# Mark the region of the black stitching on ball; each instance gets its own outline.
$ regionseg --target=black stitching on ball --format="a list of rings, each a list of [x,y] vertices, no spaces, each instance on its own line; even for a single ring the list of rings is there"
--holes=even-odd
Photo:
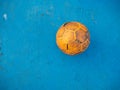
[[[66,22],[68,23],[63,24],[64,27],[69,23],[71,22]]]
[[[67,49],[68,51],[68,43],[66,47]]]

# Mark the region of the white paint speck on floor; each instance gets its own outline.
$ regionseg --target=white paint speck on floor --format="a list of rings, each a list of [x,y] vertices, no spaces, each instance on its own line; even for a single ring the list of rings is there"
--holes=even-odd
[[[8,19],[7,14],[5,12],[3,15],[3,19],[6,20]]]

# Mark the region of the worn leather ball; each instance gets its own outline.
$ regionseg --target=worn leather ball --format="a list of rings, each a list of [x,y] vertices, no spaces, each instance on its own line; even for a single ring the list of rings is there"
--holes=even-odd
[[[71,55],[73,55],[81,53],[86,50],[90,43],[90,35],[88,31],[87,27],[82,24],[78,22],[68,22],[64,24],[59,28],[58,32],[57,30],[56,38],[56,42],[57,46],[61,49],[60,50],[66,54]]]

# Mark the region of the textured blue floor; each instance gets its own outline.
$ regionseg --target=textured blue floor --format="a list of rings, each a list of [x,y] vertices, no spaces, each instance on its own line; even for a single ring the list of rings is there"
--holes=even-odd
[[[59,0],[0,0],[0,47],[1,45],[0,54],[0,90],[120,90],[120,52],[119,54],[120,48],[120,11],[119,0]],[[56,33],[59,27],[64,23],[69,21],[78,21],[86,25],[90,31],[91,39],[91,43],[87,51],[82,54],[74,56],[69,56],[62,53],[58,48],[55,41]]]

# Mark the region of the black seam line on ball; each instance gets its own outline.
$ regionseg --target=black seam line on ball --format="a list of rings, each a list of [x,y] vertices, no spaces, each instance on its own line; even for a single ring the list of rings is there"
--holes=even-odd
[[[68,51],[68,43],[66,47],[67,49]]]
[[[71,22],[68,22],[62,25],[65,26],[69,23]]]

